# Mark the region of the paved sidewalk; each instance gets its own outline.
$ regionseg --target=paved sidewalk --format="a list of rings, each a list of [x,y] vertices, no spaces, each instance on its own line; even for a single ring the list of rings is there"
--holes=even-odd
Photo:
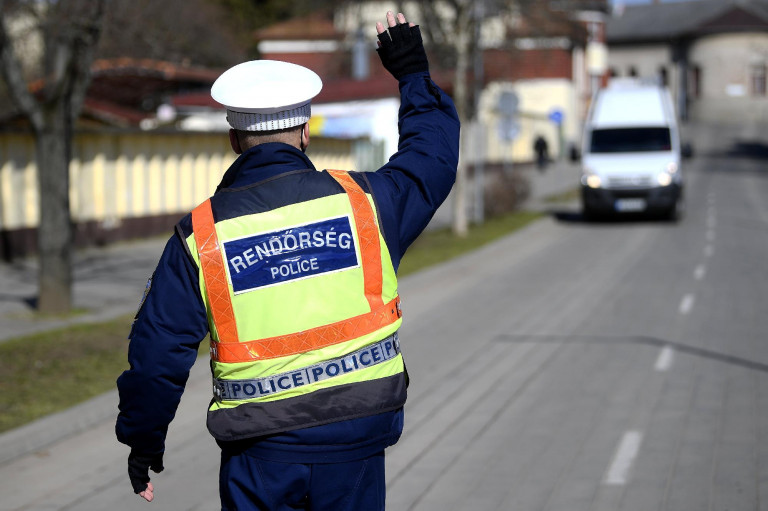
[[[0,263],[0,341],[74,324],[104,321],[133,312],[137,309],[146,282],[156,265],[167,239],[162,237],[146,240],[122,243],[106,247],[85,249],[74,254],[73,277],[74,282],[73,293],[74,309],[78,312],[68,317],[45,317],[35,313],[34,307],[37,291],[37,262],[35,257],[11,263]]]
[[[528,182],[530,187],[529,196],[520,208],[529,210],[548,211],[561,205],[550,202],[551,198],[577,189],[580,176],[580,163],[567,160],[551,162],[544,171],[538,171],[533,163],[516,164],[512,167],[512,171],[521,174]],[[428,228],[440,228],[450,226],[453,214],[452,203],[453,194],[451,194],[445,202],[438,210]],[[473,180],[467,183],[468,203],[468,209],[472,209],[473,194],[475,193]]]
[[[580,176],[580,162],[571,162],[566,160],[551,163],[544,171],[537,171],[532,165],[526,166],[521,169],[524,176],[528,177],[531,186],[530,197],[523,205],[523,209],[550,210],[553,206],[552,198],[567,194],[578,189]],[[565,200],[569,203],[574,203],[574,198]]]

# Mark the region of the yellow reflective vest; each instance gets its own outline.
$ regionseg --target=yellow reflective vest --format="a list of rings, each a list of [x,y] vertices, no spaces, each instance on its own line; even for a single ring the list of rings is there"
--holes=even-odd
[[[254,437],[390,411],[405,404],[406,378],[397,333],[401,319],[396,277],[378,221],[375,202],[348,172],[308,170],[290,173],[242,189],[224,190],[192,211],[193,233],[185,239],[198,265],[200,288],[209,319],[214,396],[208,412],[208,428],[216,439],[228,441]]]

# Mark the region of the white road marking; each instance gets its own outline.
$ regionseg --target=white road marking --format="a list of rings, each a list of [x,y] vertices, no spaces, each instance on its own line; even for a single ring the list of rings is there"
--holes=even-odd
[[[603,482],[607,485],[623,485],[627,483],[632,466],[639,451],[643,436],[640,431],[626,431],[622,437],[611,464],[606,472]]]
[[[684,296],[679,306],[679,313],[684,315],[688,314],[692,310],[694,303],[695,298],[693,294],[689,293]]]
[[[699,280],[699,281],[703,279],[706,273],[706,268],[704,264],[700,264],[695,268],[694,273],[695,280]]]
[[[655,365],[655,370],[659,372],[663,372],[667,371],[671,368],[674,358],[674,349],[669,346],[664,346],[666,347],[662,348],[657,358]]]
[[[714,246],[711,244],[709,244],[705,246],[704,251],[705,256],[710,257],[714,254]]]
[[[714,241],[715,237],[715,231],[712,229],[708,229],[706,232],[706,237],[707,241],[711,242]]]

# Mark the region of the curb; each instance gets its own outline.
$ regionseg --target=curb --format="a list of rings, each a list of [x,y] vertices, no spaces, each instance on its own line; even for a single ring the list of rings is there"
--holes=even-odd
[[[95,397],[66,410],[49,415],[25,425],[4,433],[0,434],[0,465],[5,464],[19,457],[44,450],[47,447],[68,437],[73,436],[110,419],[114,420],[117,416],[118,391],[114,390]]]

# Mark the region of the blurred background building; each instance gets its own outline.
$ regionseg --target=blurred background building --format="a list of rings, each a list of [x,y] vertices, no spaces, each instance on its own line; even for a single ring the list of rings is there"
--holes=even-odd
[[[210,86],[222,70],[239,61],[257,57],[298,63],[316,71],[324,81],[324,90],[313,103],[312,144],[307,152],[319,168],[375,170],[397,149],[398,84],[382,68],[375,53],[374,25],[386,10],[402,8],[414,20],[428,19],[419,2],[318,2],[318,8],[292,12],[258,28],[236,25],[254,14],[235,12],[216,26],[214,11],[179,9],[143,0],[116,3],[92,70],[92,80],[76,127],[71,166],[71,213],[79,246],[168,233],[179,217],[210,195],[233,157],[228,145],[224,112],[209,96]],[[636,76],[657,80],[673,89],[681,117],[693,121],[756,121],[765,117],[768,46],[768,0],[697,0],[624,6],[603,0],[518,1],[510,3],[490,0],[473,3],[471,40],[475,43],[464,78],[468,91],[463,133],[473,141],[462,154],[472,172],[481,167],[490,177],[534,160],[533,140],[543,136],[553,157],[565,159],[580,142],[582,122],[592,94],[612,76]],[[35,252],[38,203],[33,136],[25,121],[7,101],[0,108],[0,254],[5,260]],[[457,52],[447,50],[424,22],[433,79],[455,96]],[[154,23],[167,32],[167,23],[191,27],[164,44],[145,36]],[[201,5],[254,6],[257,2],[195,1]],[[202,38],[216,43],[190,57],[190,52]],[[450,27],[457,14],[438,10],[443,23]],[[25,22],[22,17],[12,24],[23,32]],[[33,53],[37,44],[32,38],[25,42]],[[234,32],[248,34],[238,40]]]
[[[685,120],[704,122],[753,123],[766,119],[768,100],[766,96],[766,67],[768,63],[768,0],[699,0],[691,1],[622,6],[618,3],[606,24],[606,39],[608,46],[609,71],[611,76],[634,76],[657,79],[661,83],[669,86],[675,96],[679,115]]]

